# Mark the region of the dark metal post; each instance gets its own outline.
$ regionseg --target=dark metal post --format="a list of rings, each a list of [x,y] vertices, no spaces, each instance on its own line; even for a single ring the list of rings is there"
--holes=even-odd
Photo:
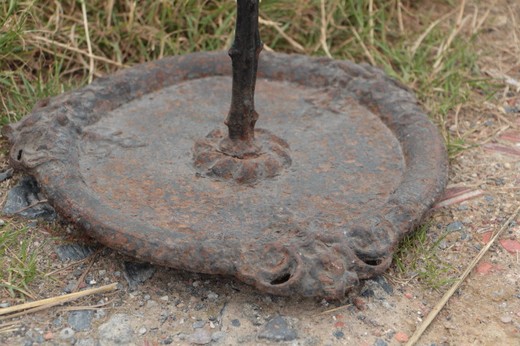
[[[260,39],[258,27],[258,20],[259,0],[237,0],[237,15],[235,37],[233,44],[229,51],[229,54],[232,60],[232,93],[231,106],[225,123],[228,127],[229,139],[234,142],[238,140],[245,142],[244,144],[253,145],[254,135],[254,128],[258,115],[254,108],[254,97],[258,60],[263,45]]]

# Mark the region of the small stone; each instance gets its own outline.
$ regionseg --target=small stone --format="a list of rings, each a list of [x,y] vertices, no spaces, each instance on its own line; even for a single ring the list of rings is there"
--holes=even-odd
[[[151,308],[157,307],[158,305],[158,303],[156,301],[152,300],[148,300],[146,303],[146,307]]]
[[[1,303],[0,304],[0,308],[6,308],[10,306],[10,303],[8,302],[3,302]]]
[[[197,321],[192,324],[192,328],[196,329],[205,327],[206,321],[205,321],[200,320],[202,321]]]
[[[240,327],[241,325],[240,321],[238,319],[235,319],[231,320],[231,325],[235,327]]]
[[[388,295],[392,295],[393,293],[393,288],[388,282],[384,276],[381,275],[373,279],[376,281],[383,289]]]
[[[74,346],[97,346],[101,345],[92,338],[86,338],[88,339],[83,339],[77,340],[74,344]]]
[[[67,340],[73,338],[75,334],[75,331],[71,328],[65,328],[61,330],[59,334],[59,338],[63,340]]]
[[[399,343],[404,343],[408,341],[409,339],[408,335],[406,333],[402,332],[397,332],[394,337]]]
[[[44,337],[45,340],[49,340],[53,339],[54,336],[52,332],[49,331],[45,333],[43,337]]]
[[[482,234],[482,242],[485,244],[487,244],[490,240],[493,235],[493,231],[489,231]]]
[[[388,343],[382,339],[379,338],[374,342],[373,346],[388,346]]]
[[[156,267],[152,265],[147,263],[131,262],[124,262],[124,268],[125,270],[123,274],[128,283],[131,290],[136,289],[138,285],[143,283],[150,279],[155,272],[156,271]]]
[[[86,331],[90,329],[93,316],[93,311],[89,310],[79,310],[77,311],[71,311],[68,316],[68,323],[73,330],[77,331]]]
[[[413,299],[413,294],[408,292],[407,291],[404,295],[405,298],[409,299]]]
[[[364,300],[362,298],[358,297],[354,297],[352,301],[354,305],[358,310],[363,311],[366,309],[366,304]]]
[[[104,270],[99,270],[98,272],[99,276],[103,276],[107,274],[105,273],[108,271]]]
[[[74,243],[69,244],[58,245],[55,249],[55,251],[59,259],[64,262],[67,261],[78,261],[86,258],[96,251],[94,247],[88,246],[82,244]]]
[[[146,327],[142,327],[138,330],[138,334],[141,335],[142,335],[146,334],[147,330]]]
[[[7,215],[12,215],[16,214],[29,219],[34,219],[41,218],[47,221],[52,221],[56,219],[56,211],[47,203],[39,203],[30,208],[26,208],[35,203],[33,201],[40,201],[40,188],[34,178],[26,176],[21,179],[19,183],[8,192],[6,201],[3,208],[3,213]]]
[[[483,275],[488,274],[492,271],[493,271],[494,267],[491,263],[487,262],[482,262],[478,264],[476,268],[476,272]]]
[[[374,296],[375,294],[373,290],[371,289],[365,289],[361,292],[361,296],[367,298],[375,297]]]
[[[342,331],[338,330],[334,332],[333,335],[338,339],[344,338],[344,333]]]
[[[197,345],[202,345],[210,343],[212,340],[212,338],[210,334],[207,330],[203,329],[196,329],[196,331],[188,337],[189,342],[190,342]]]
[[[211,340],[214,342],[217,342],[226,338],[228,334],[222,331],[216,331],[218,332],[214,332],[211,336]]]
[[[169,296],[165,295],[166,296],[161,296],[159,299],[162,301],[169,301]]]
[[[447,232],[454,232],[462,230],[464,227],[463,223],[459,221],[456,221],[449,224],[448,224],[447,228]]]
[[[128,316],[124,314],[116,314],[111,317],[109,321],[101,325],[98,330],[99,340],[101,345],[126,345],[132,342],[133,338],[134,340],[132,327],[130,325]]]
[[[490,204],[494,201],[494,197],[492,196],[486,195],[488,196],[484,196],[485,201],[489,203]]]
[[[4,226],[5,225],[5,221],[2,219],[0,219],[0,227]]]
[[[209,291],[207,295],[207,299],[211,301],[216,301],[218,299],[219,295],[211,291]]]
[[[173,338],[170,336],[167,337],[167,338],[161,341],[161,344],[168,345],[173,343]]]
[[[10,168],[4,171],[0,172],[0,182],[2,182],[6,180],[11,178],[13,176],[14,170],[13,168]]]
[[[287,322],[282,316],[276,316],[267,322],[263,329],[258,336],[259,339],[266,339],[272,341],[291,341],[297,338],[297,334],[296,330],[292,329]]]
[[[499,241],[503,248],[510,253],[515,254],[519,253],[520,251],[520,242],[510,239],[502,239]]]
[[[500,319],[502,323],[508,324],[512,322],[512,317],[511,317],[507,315],[503,315],[505,316],[501,316]]]

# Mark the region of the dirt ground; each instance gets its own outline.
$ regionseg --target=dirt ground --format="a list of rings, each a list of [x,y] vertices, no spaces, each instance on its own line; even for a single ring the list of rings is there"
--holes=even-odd
[[[0,343],[8,345],[55,344],[97,345],[100,339],[100,333],[113,316],[121,313],[131,330],[131,340],[120,343],[140,345],[207,343],[227,345],[285,343],[293,345],[393,345],[405,343],[450,286],[435,290],[420,282],[415,274],[404,275],[394,266],[383,277],[368,281],[348,299],[342,302],[265,295],[233,279],[188,273],[157,267],[151,278],[131,289],[125,279],[124,262],[131,260],[106,248],[81,261],[66,263],[56,260],[55,247],[64,243],[89,241],[75,231],[40,222],[33,226],[34,241],[45,242],[47,255],[41,261],[51,261],[55,272],[50,283],[41,282],[39,298],[61,295],[68,282],[86,281],[91,288],[114,282],[119,284],[116,291],[87,298],[18,318],[2,321],[17,326],[17,331],[0,333]],[[485,102],[471,103],[450,115],[447,127],[452,135],[460,134],[471,147],[455,156],[450,163],[450,180],[445,199],[428,218],[434,238],[449,231],[435,253],[450,265],[455,277],[462,272],[488,240],[490,232],[498,230],[520,204],[520,16],[520,2],[499,0],[493,6],[479,3],[479,11],[490,11],[484,29],[476,41],[483,53],[478,63],[482,71],[501,82],[503,86],[495,97]],[[520,215],[499,238],[420,339],[418,345],[520,345],[520,271],[518,243],[520,239]],[[63,330],[69,327],[71,310],[93,310],[92,320],[85,331],[76,330],[70,339]],[[15,176],[12,180],[2,183],[0,192],[3,199],[19,177]],[[272,328],[279,331],[286,341],[274,341]],[[277,315],[284,321],[276,327],[271,323]]]

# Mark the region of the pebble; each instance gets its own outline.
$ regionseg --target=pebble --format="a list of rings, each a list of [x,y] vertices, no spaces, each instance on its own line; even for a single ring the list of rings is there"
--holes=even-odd
[[[404,343],[408,341],[409,339],[408,335],[406,333],[402,332],[397,332],[394,337],[395,337],[396,341],[398,341],[400,343]]]
[[[6,222],[2,219],[0,219],[0,227],[4,226]]]
[[[146,327],[142,327],[138,330],[138,334],[141,335],[142,335],[146,334],[147,330]]]
[[[202,345],[210,343],[212,340],[212,338],[210,334],[207,330],[203,329],[196,329],[196,331],[188,337],[189,342],[190,342],[197,345]]]
[[[464,227],[463,223],[460,221],[456,221],[449,224],[448,224],[447,228],[447,232],[454,232],[462,230]]]
[[[354,297],[352,301],[354,305],[358,310],[363,311],[366,309],[366,304],[364,300],[362,298],[358,297]]]
[[[374,342],[373,346],[388,346],[388,343],[382,339],[379,338]]]
[[[52,221],[56,219],[56,211],[47,203],[40,203],[30,208],[26,208],[34,202],[40,200],[39,193],[40,195],[40,189],[35,179],[31,177],[26,176],[21,179],[19,183],[8,192],[6,201],[2,212],[7,215],[12,215],[16,214],[29,219],[34,219],[41,218],[47,221]]]
[[[166,296],[161,296],[159,299],[162,301],[169,301],[169,296],[165,295]]]
[[[111,317],[109,321],[103,324],[99,327],[98,332],[99,340],[101,345],[123,345],[131,343],[134,338],[133,333],[132,327],[130,325],[128,316],[124,314],[116,314]]]
[[[67,340],[73,338],[75,334],[75,331],[71,328],[65,328],[61,330],[59,334],[59,338],[63,340]]]
[[[284,318],[284,317],[278,315],[273,318],[266,323],[264,327],[260,332],[258,336],[259,339],[264,339],[272,341],[291,341],[297,338],[297,334],[296,330],[292,329]]]
[[[1,303],[0,304],[0,308],[6,308],[10,306],[10,303],[8,302],[3,302]]]
[[[500,317],[501,322],[507,324],[508,324],[512,322],[512,317],[507,315],[504,315]]]
[[[207,295],[207,299],[211,301],[216,301],[218,299],[219,295],[211,291],[209,291]]]
[[[161,341],[161,344],[168,345],[173,343],[173,338],[170,336],[167,337],[167,338]]]
[[[332,334],[338,339],[344,338],[344,336],[345,336],[343,332],[339,330],[336,331]]]
[[[155,272],[156,271],[156,267],[148,263],[132,262],[127,261],[123,263],[124,270],[123,274],[128,283],[131,290],[136,289],[138,285],[143,283],[150,279]]]
[[[227,333],[222,331],[216,331],[218,332],[214,332],[211,336],[211,340],[214,342],[217,342],[226,338],[227,337]]]
[[[241,325],[240,321],[238,319],[235,319],[231,320],[231,325],[235,327],[240,327]]]
[[[192,328],[195,329],[202,328],[206,325],[206,321],[200,320],[202,321],[197,321],[192,324]]]
[[[77,311],[71,311],[68,316],[68,323],[70,327],[76,331],[86,331],[90,329],[93,316],[93,310],[79,310]]]
[[[86,338],[88,339],[83,339],[77,340],[74,344],[74,346],[98,346],[101,344],[97,342],[92,338]]]
[[[0,172],[0,182],[2,182],[6,180],[11,178],[13,176],[14,170],[13,168],[10,168],[4,171]]]
[[[59,258],[62,262],[69,261],[78,261],[86,258],[95,252],[95,248],[81,244],[75,243],[70,244],[66,244],[60,245],[55,248],[55,251]]]
[[[381,287],[388,295],[392,295],[393,293],[393,288],[388,282],[384,276],[378,276],[373,279],[373,280],[377,282]]]
[[[44,337],[44,340],[52,340],[54,337],[53,333],[51,331],[47,331],[49,332],[45,333],[43,337]]]
[[[157,307],[159,305],[156,301],[152,300],[148,300],[146,303],[146,307],[151,308]]]

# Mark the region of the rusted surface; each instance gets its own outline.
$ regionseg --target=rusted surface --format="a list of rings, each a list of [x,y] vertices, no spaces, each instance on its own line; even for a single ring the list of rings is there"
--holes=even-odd
[[[106,245],[142,260],[196,272],[231,275],[266,292],[282,295],[318,296],[339,298],[360,280],[382,273],[390,264],[393,252],[399,240],[414,227],[445,187],[447,164],[443,141],[409,92],[374,68],[348,62],[263,52],[258,69],[256,107],[262,115],[259,131],[270,131],[288,144],[291,161],[267,179],[254,179],[247,183],[208,174],[208,170],[197,165],[197,143],[216,128],[225,131],[222,120],[227,111],[231,94],[231,70],[226,52],[216,52],[174,57],[138,66],[97,81],[84,88],[52,99],[23,120],[4,129],[12,144],[10,158],[12,166],[35,177],[53,205],[63,217]]]

